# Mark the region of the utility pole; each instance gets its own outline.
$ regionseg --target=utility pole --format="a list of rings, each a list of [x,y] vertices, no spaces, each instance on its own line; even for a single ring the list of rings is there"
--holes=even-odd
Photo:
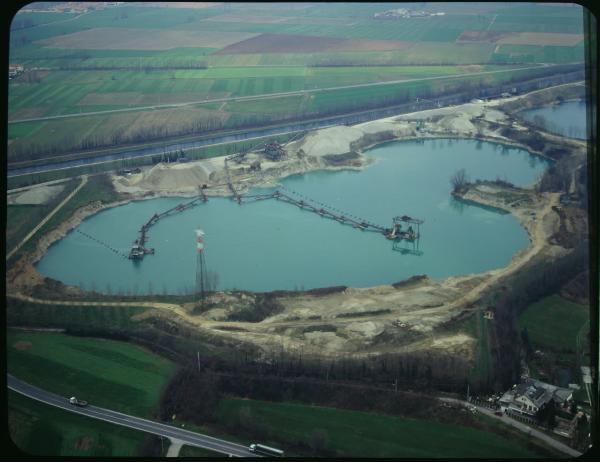
[[[198,370],[200,373],[201,368],[200,370],[200,365],[199,350],[197,353],[197,358]]]
[[[205,293],[207,286],[207,282],[204,253],[204,231],[200,229],[195,229],[196,236],[197,248],[196,271],[196,288],[195,293],[196,299],[194,309],[204,309],[205,299]]]

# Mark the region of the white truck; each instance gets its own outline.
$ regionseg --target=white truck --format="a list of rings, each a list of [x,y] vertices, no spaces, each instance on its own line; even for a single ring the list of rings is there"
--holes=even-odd
[[[74,397],[69,398],[69,403],[73,405],[83,407],[87,406],[88,402],[84,400],[80,400],[73,396]]]
[[[250,444],[249,449],[252,452],[268,456],[277,457],[284,457],[284,451],[279,449],[256,443],[252,443],[254,444]]]

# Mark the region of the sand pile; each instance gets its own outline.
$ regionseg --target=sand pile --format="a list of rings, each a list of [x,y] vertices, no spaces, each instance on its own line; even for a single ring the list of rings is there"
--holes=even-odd
[[[296,151],[302,149],[306,155],[318,157],[329,155],[345,154],[351,151],[350,145],[364,136],[363,131],[356,127],[340,126],[336,126],[319,130],[312,132],[302,139],[296,142],[290,143],[289,149]]]
[[[452,132],[457,132],[465,134],[473,134],[477,131],[470,118],[467,114],[460,114],[458,115],[451,115],[445,116],[438,122],[439,126],[443,128]]]
[[[197,162],[189,163],[165,164],[161,163],[139,174],[117,180],[123,190],[133,187],[137,190],[160,191],[193,191],[203,184],[209,184],[214,178],[218,170],[218,166],[215,162],[207,161],[201,161]]]
[[[150,189],[167,190],[186,188],[190,187],[194,188],[207,183],[211,172],[201,165],[195,165],[191,167],[184,164],[177,164],[173,165],[165,164],[159,164],[148,171],[144,178],[140,183],[140,187],[147,183],[150,187]]]

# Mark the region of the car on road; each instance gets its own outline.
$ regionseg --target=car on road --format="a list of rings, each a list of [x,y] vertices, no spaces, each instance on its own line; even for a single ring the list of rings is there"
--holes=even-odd
[[[88,402],[84,400],[80,400],[73,396],[74,397],[69,398],[69,403],[76,406],[84,407],[88,405]]]
[[[495,411],[494,414],[497,416],[502,416],[504,415],[503,412],[498,410],[499,411]]]

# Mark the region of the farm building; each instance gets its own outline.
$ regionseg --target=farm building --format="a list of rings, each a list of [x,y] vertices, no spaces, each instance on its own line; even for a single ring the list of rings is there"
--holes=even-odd
[[[536,413],[552,399],[558,404],[563,405],[572,399],[573,390],[559,387],[536,380],[528,378],[522,383],[515,385],[502,396],[499,401],[501,407],[504,412],[513,412],[531,417],[535,417]]]

